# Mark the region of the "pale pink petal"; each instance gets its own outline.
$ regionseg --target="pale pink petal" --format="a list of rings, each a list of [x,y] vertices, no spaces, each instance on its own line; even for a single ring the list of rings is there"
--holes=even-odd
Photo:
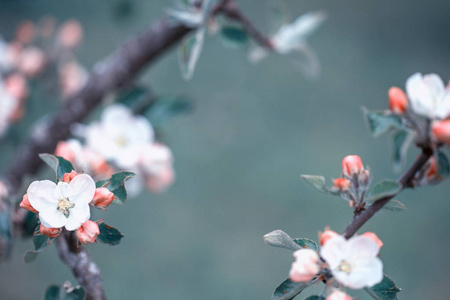
[[[49,228],[60,228],[64,226],[67,222],[69,220],[65,217],[63,213],[58,211],[56,205],[53,206],[45,209],[41,211],[39,211],[39,219],[42,225]]]
[[[75,177],[69,184],[73,188],[74,194],[70,200],[76,204],[83,203],[87,203],[91,202],[94,196],[96,187],[93,179],[89,175],[85,174],[82,174]]]
[[[30,204],[38,211],[40,211],[48,208],[52,208],[56,209],[57,200],[54,196],[54,192],[56,188],[56,184],[54,182],[47,180],[41,181],[35,181],[31,183],[27,190],[27,192]]]
[[[424,81],[421,73],[416,73],[407,79],[406,86],[406,90],[411,103],[411,107],[415,113],[423,116],[432,118],[434,113],[434,102],[433,96],[428,86]],[[430,80],[431,82],[434,80]]]
[[[88,204],[84,203],[76,203],[74,207],[70,210],[70,214],[66,224],[65,223],[65,228],[70,231],[76,230],[77,229],[86,221],[90,218],[90,209]]]

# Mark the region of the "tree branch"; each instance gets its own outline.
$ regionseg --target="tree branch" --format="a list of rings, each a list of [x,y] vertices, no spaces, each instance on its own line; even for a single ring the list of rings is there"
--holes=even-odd
[[[73,232],[64,231],[56,240],[56,245],[59,257],[68,266],[79,283],[85,289],[86,295],[86,300],[106,300],[106,298],[103,286],[103,281],[101,275],[100,270],[93,260],[90,257],[85,249],[81,247],[77,247],[77,240]]]
[[[368,208],[357,215],[354,218],[344,231],[343,236],[348,239],[354,235],[370,218],[392,199],[395,195],[391,196],[385,197],[375,202]],[[428,160],[433,154],[433,150],[429,147],[424,147],[420,156],[408,170],[399,178],[398,182],[401,186],[399,193],[405,188],[409,188],[413,187],[413,180],[417,172],[425,165]]]

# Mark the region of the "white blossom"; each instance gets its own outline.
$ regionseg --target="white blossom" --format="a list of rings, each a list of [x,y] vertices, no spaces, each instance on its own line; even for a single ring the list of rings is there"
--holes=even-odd
[[[90,125],[86,129],[86,146],[95,151],[107,159],[114,162],[118,166],[122,168],[131,169],[135,167],[139,161],[139,155],[142,151],[142,147],[152,142],[154,137],[154,131],[147,119],[141,116],[133,115],[131,110],[125,106],[120,104],[115,104],[105,109],[102,115],[100,122],[96,122]]]
[[[5,133],[8,128],[10,124],[10,120],[11,116],[19,104],[19,101],[12,96],[5,88],[3,82],[0,81],[0,137]]]
[[[64,227],[68,230],[72,231],[77,229],[86,221],[90,218],[90,211],[89,204],[93,199],[95,192],[95,182],[88,174],[82,174],[75,177],[68,183],[60,181],[56,184],[50,180],[36,181],[31,183],[27,191],[28,198],[31,206],[39,212],[39,219],[42,225],[48,228],[59,228]]]
[[[450,116],[450,87],[446,88],[441,78],[435,74],[422,75],[421,73],[416,73],[407,79],[406,85],[406,89],[411,105],[412,110],[417,114],[432,119],[444,119]]]
[[[321,249],[320,253],[322,258],[327,262],[334,277],[338,282],[344,286],[354,289],[360,289],[373,286],[381,281],[383,277],[383,266],[381,261],[377,256],[379,252],[379,247],[376,242],[369,238],[364,236],[356,236],[347,240],[339,235],[328,240]]]

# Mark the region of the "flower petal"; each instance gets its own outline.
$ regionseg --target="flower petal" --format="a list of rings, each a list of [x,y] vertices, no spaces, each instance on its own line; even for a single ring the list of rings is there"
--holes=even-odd
[[[48,208],[52,208],[56,210],[57,201],[54,197],[54,192],[56,188],[56,184],[54,182],[47,180],[41,181],[35,181],[31,183],[27,190],[27,192],[30,204],[38,211],[44,210]]]
[[[70,214],[66,224],[65,223],[65,228],[70,231],[73,231],[77,229],[85,222],[90,218],[90,209],[88,204],[86,203],[78,203],[70,210]]]
[[[416,114],[431,118],[433,118],[434,112],[434,101],[432,93],[429,86],[425,83],[421,73],[416,73],[407,79],[406,86],[406,90],[411,103],[411,107]],[[429,84],[432,85],[436,84],[433,76],[428,79]],[[438,88],[432,88],[434,93]]]
[[[67,222],[68,220],[64,215],[64,214],[58,211],[55,204],[55,206],[39,211],[39,219],[42,225],[48,228],[60,228],[64,226]]]
[[[347,242],[344,237],[338,235],[331,238],[325,243],[321,249],[320,253],[322,258],[329,264],[332,270],[337,268],[340,264],[347,251]]]
[[[55,190],[54,191],[54,197],[57,199],[63,199],[67,198],[71,199],[74,195],[75,191],[74,190],[68,183],[60,181],[57,185]]]
[[[366,259],[376,257],[380,250],[376,242],[373,240],[367,237],[363,236],[355,236],[348,241],[349,247],[351,252],[351,256],[357,259],[361,258]]]
[[[85,174],[82,174],[75,177],[69,184],[73,191],[73,195],[70,199],[70,201],[76,204],[86,203],[87,204],[92,201],[95,193],[95,183],[93,179],[89,175]]]

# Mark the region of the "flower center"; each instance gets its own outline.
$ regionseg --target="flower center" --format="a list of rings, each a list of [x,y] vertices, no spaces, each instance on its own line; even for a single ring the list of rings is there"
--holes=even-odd
[[[351,264],[348,262],[344,260],[343,259],[337,269],[339,271],[341,271],[348,274],[351,273],[352,269]]]
[[[60,199],[58,200],[57,209],[58,211],[63,213],[66,218],[68,218],[70,214],[70,213],[69,209],[73,208],[75,205],[75,204],[70,202],[68,198],[63,198],[65,199]]]
[[[121,147],[125,147],[127,144],[127,139],[124,137],[126,136],[120,135],[115,141],[118,146]]]

